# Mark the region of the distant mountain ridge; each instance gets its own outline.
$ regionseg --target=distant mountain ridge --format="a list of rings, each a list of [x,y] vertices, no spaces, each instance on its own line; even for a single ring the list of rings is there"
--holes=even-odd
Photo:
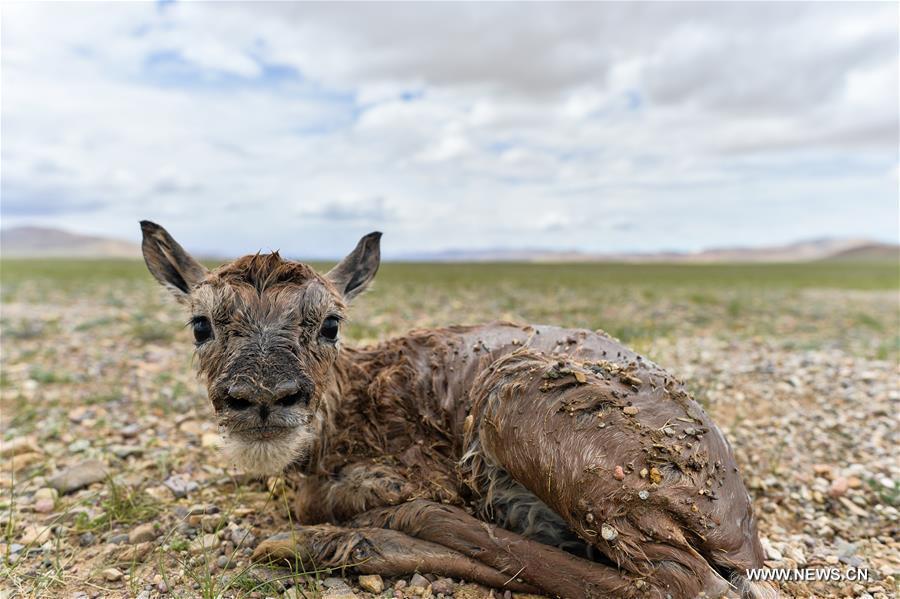
[[[607,253],[589,253],[576,250],[564,251],[526,248],[508,249],[497,248],[468,250],[454,249],[444,251],[407,254],[399,259],[409,261],[460,262],[615,262],[648,263],[658,262],[675,263],[714,263],[737,262],[761,263],[774,262],[803,262],[832,259],[855,260],[878,260],[893,259],[900,260],[900,246],[872,241],[867,239],[817,239],[776,246],[716,248],[693,252]]]
[[[708,263],[741,262],[759,263],[774,262],[802,262],[822,260],[900,260],[900,246],[863,239],[817,239],[782,245],[751,248],[717,248],[694,252],[612,253],[589,253],[576,250],[563,251],[534,248],[453,249],[443,251],[409,253],[393,258],[399,261],[464,262],[629,262]],[[140,245],[129,241],[99,236],[86,235],[48,227],[24,226],[0,230],[0,256],[24,258],[60,257],[83,258],[141,258]]]
[[[48,227],[24,226],[0,230],[0,256],[7,257],[34,258],[64,257],[75,258],[140,258],[142,254],[139,244],[123,240],[98,236],[85,235]]]

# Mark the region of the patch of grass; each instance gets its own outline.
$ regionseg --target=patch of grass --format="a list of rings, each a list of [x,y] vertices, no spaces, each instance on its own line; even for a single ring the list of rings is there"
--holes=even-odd
[[[72,378],[70,374],[52,371],[40,366],[33,366],[29,371],[29,377],[41,384],[53,384],[68,383],[72,382]]]
[[[122,398],[122,393],[112,391],[114,392],[106,392],[87,396],[82,401],[82,405],[96,405],[120,402]]]
[[[891,340],[885,341],[878,344],[875,354],[875,357],[880,360],[887,360],[891,358],[897,359],[896,357],[900,352],[900,334]]]
[[[25,340],[36,339],[44,337],[49,331],[48,323],[38,320],[22,320],[15,324],[7,321],[2,321],[2,329],[4,337],[16,340]]]
[[[854,322],[858,325],[862,326],[871,330],[880,332],[885,328],[880,320],[869,314],[859,312],[854,315]]]
[[[741,300],[737,298],[732,298],[728,303],[726,307],[726,312],[729,317],[733,319],[739,318],[744,311],[744,306]]]
[[[693,303],[699,305],[713,305],[718,303],[718,299],[710,294],[704,293],[691,293],[687,298]]]
[[[900,488],[895,484],[891,486],[882,485],[878,480],[870,479],[867,482],[870,487],[882,503],[889,506],[896,507],[900,506]]]
[[[154,319],[144,318],[139,317],[130,329],[131,336],[142,343],[166,343],[170,342],[174,339],[175,333],[171,324],[161,322]]]
[[[88,331],[100,327],[108,326],[114,323],[114,319],[107,317],[98,318],[82,322],[77,325],[74,330],[79,332]]]
[[[103,514],[91,520],[83,513],[78,514],[75,520],[75,529],[79,532],[104,528],[111,529],[117,525],[133,525],[149,521],[161,511],[157,502],[144,492],[118,484],[113,478],[108,478],[105,497],[100,501],[100,506],[103,510]]]

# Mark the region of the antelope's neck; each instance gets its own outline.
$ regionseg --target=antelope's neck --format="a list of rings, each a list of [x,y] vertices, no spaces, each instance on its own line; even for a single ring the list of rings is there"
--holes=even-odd
[[[343,464],[369,459],[394,459],[398,462],[435,461],[425,457],[454,461],[461,454],[463,422],[467,413],[467,394],[484,354],[465,347],[465,336],[456,330],[444,329],[433,331],[420,331],[367,348],[344,348],[335,365],[333,381],[323,395],[319,411],[321,421],[317,451],[313,453],[307,470],[333,472]]]

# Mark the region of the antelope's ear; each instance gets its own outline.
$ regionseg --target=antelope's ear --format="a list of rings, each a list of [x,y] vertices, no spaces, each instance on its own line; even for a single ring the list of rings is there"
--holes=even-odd
[[[361,238],[354,250],[338,264],[325,275],[335,285],[342,294],[345,300],[349,301],[364,291],[373,279],[380,265],[380,244],[381,232],[373,232]]]
[[[169,234],[164,228],[152,222],[144,220],[140,222],[143,235],[142,250],[145,262],[151,274],[163,285],[168,288],[179,302],[186,302],[191,290],[207,276],[208,270],[187,253]]]

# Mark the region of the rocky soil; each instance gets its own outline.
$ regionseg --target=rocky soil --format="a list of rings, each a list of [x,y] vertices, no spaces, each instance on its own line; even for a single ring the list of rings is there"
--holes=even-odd
[[[283,479],[254,480],[228,468],[217,455],[218,438],[202,388],[191,371],[191,346],[181,313],[148,285],[119,285],[77,295],[26,288],[5,297],[2,307],[2,430],[0,489],[0,597],[370,597],[500,597],[503,593],[425,573],[396,580],[320,571],[294,572],[252,566],[248,558],[258,541],[292,526]],[[710,303],[639,298],[616,309],[619,322],[635,321],[652,328],[654,309],[665,332],[641,338],[639,349],[684,379],[730,439],[754,501],[771,567],[836,568],[841,574],[866,569],[868,581],[781,583],[784,597],[895,597],[900,579],[900,463],[898,451],[899,410],[896,292],[829,291],[799,293],[789,305],[780,297],[757,297],[753,308],[733,317],[742,324],[725,326],[726,308],[710,322]],[[458,304],[442,303],[426,292],[411,300],[385,294],[356,310],[355,319],[377,328],[357,329],[356,338],[368,342],[409,327],[472,320],[471,301],[482,301],[484,316],[530,319],[531,311],[492,310],[489,290]],[[553,306],[542,305],[543,322],[567,311],[566,301],[584,301],[564,297]],[[713,306],[727,306],[730,297],[713,297]],[[546,301],[534,296],[522,302]]]

